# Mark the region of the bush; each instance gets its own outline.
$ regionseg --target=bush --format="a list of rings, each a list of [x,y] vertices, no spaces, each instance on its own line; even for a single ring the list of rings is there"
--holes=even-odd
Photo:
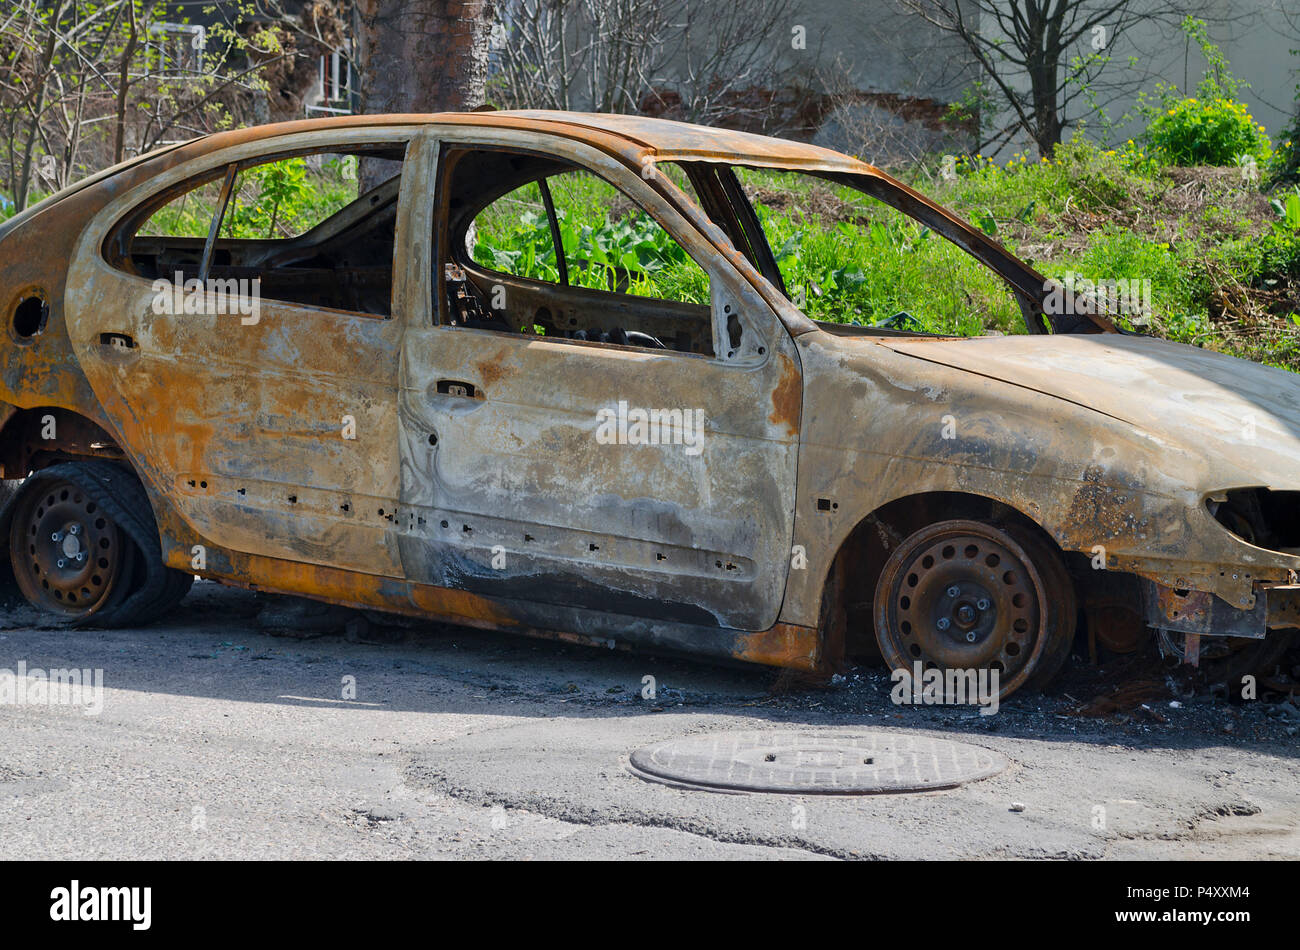
[[[1261,276],[1270,278],[1287,277],[1300,277],[1300,232],[1278,223],[1261,241],[1261,261],[1260,272]]]
[[[1270,171],[1271,180],[1277,184],[1288,184],[1300,182],[1300,112],[1298,112],[1292,123],[1283,134],[1274,154]]]
[[[1245,103],[1225,98],[1214,98],[1207,101],[1196,98],[1174,100],[1164,113],[1153,118],[1145,133],[1146,141],[1157,156],[1169,164],[1184,166],[1199,165],[1225,166],[1235,164],[1241,155],[1252,155],[1261,166],[1271,158],[1271,143],[1262,126],[1255,123]]]
[[[1138,111],[1149,121],[1143,138],[1156,158],[1169,164],[1184,166],[1199,165],[1227,166],[1239,163],[1250,155],[1260,167],[1272,159],[1272,145],[1264,127],[1254,122],[1246,104],[1237,99],[1238,90],[1250,85],[1233,77],[1227,60],[1217,46],[1209,40],[1204,21],[1186,17],[1181,25],[1184,33],[1199,46],[1207,64],[1195,97],[1184,97],[1177,87],[1164,83],[1157,84],[1155,102],[1145,93],[1139,97]]]

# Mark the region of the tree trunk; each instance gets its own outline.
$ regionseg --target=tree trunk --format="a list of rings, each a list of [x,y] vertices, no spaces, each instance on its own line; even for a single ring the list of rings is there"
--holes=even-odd
[[[122,54],[119,66],[119,84],[116,98],[114,148],[114,165],[124,161],[127,104],[130,88],[130,66],[136,52],[138,41],[138,28],[134,3],[128,3],[129,27],[128,38]]]
[[[45,93],[59,39],[59,27],[66,5],[65,0],[59,0],[51,11],[45,45],[38,69],[35,74],[35,81],[38,85],[34,103],[31,109],[31,123],[23,149],[23,161],[14,198],[16,213],[25,210],[28,202],[33,172],[32,167],[35,155],[35,146],[45,105]]]
[[[1026,64],[1030,85],[1033,122],[1033,136],[1040,156],[1050,158],[1061,138],[1062,129],[1058,101],[1058,76],[1061,58],[1059,43],[1060,20],[1066,8],[1065,4],[1059,5],[1055,14],[1049,14],[1044,7],[1030,3],[1026,5],[1027,36],[1025,44]]]
[[[1061,142],[1062,127],[1057,99],[1056,69],[1054,64],[1045,64],[1037,74],[1031,76],[1032,101],[1034,122],[1034,135],[1039,156],[1049,158],[1053,155],[1055,146]]]
[[[494,0],[357,0],[360,81],[361,85],[361,111],[368,114],[391,113],[417,113],[470,110],[484,105],[491,31],[494,19]],[[382,169],[377,161],[364,161],[360,173],[362,193],[396,172],[397,168]]]
[[[360,55],[362,112],[371,113],[435,112],[472,109],[484,104],[490,37],[494,12],[494,0],[359,0],[357,7],[360,19]]]

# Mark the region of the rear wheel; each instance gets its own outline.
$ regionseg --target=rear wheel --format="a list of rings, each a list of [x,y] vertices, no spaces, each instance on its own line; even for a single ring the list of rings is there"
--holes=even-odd
[[[193,580],[192,575],[165,567],[149,497],[132,473],[116,464],[94,461],[59,464],[32,474],[20,487],[9,512],[9,557],[20,592],[35,606],[68,622],[117,627],[150,622],[175,606],[185,596]]]
[[[1023,686],[1042,689],[1067,661],[1073,638],[1076,608],[1073,587],[1059,556],[1048,543],[1022,528],[975,521],[944,521],[919,530],[899,544],[886,563],[877,584],[875,603],[876,640],[890,669],[948,669],[997,671],[999,698],[1005,698]]]
[[[134,552],[124,532],[85,490],[68,480],[49,480],[20,493],[10,526],[10,556],[16,582],[26,599],[37,607],[72,620],[87,620],[113,602],[124,571],[129,571],[129,561]]]

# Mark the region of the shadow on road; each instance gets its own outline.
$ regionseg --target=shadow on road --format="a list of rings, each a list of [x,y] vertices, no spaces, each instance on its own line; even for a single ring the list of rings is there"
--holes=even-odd
[[[300,639],[265,632],[266,607],[285,624],[282,599],[201,582],[177,611],[148,628],[123,630],[81,630],[38,625],[30,608],[10,602],[0,606],[0,667],[103,669],[105,688],[260,703],[339,709],[595,719],[657,715],[663,712],[707,712],[803,727],[890,728],[1153,748],[1251,747],[1294,758],[1300,753],[1295,721],[1262,702],[1233,707],[1208,696],[1155,700],[1105,718],[1070,715],[1080,698],[1058,688],[1050,695],[1018,694],[987,717],[972,706],[898,706],[890,700],[891,683],[885,669],[855,668],[834,684],[815,683],[765,668],[721,665],[687,658],[603,650],[474,629],[382,619],[366,626],[361,635],[393,642],[352,642],[340,633]]]

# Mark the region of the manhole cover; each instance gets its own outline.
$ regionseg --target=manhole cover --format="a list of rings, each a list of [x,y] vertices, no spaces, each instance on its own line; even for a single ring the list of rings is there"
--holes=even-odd
[[[987,749],[941,739],[879,733],[841,735],[747,732],[706,735],[670,741],[635,751],[630,758],[630,770],[642,779],[701,790],[803,794],[883,794],[947,789],[1000,773],[1009,763],[1003,756]]]

